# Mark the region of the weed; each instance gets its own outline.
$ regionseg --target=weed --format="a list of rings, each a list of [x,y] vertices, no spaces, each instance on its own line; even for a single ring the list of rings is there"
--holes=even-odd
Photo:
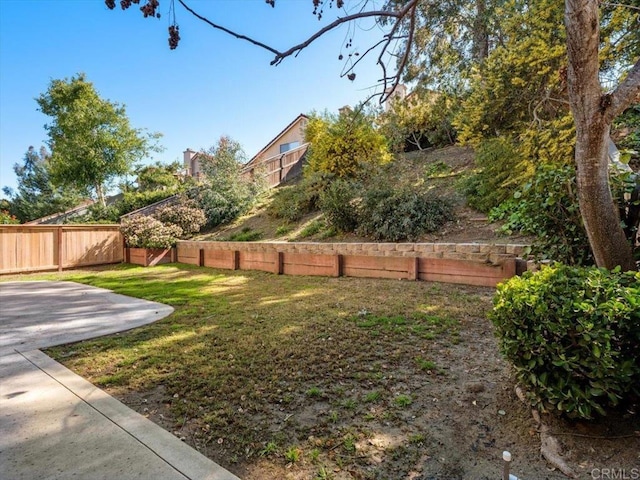
[[[418,434],[413,434],[409,436],[409,442],[412,444],[422,444],[424,443],[426,439],[426,435],[425,435],[421,433],[416,433]]]
[[[318,480],[332,480],[334,477],[332,473],[323,465],[319,469],[316,475],[315,479]]]
[[[289,225],[285,224],[278,227],[275,232],[275,235],[279,237],[287,234],[291,232],[293,228]]]
[[[265,446],[259,453],[260,456],[269,456],[273,455],[277,452],[278,448],[276,443],[272,441],[269,441]]]
[[[237,232],[230,235],[227,239],[227,241],[245,242],[256,241],[263,237],[263,233],[258,231],[254,231],[248,227],[244,227],[241,232]]]
[[[428,372],[432,372],[436,370],[436,366],[435,362],[428,360],[424,359],[421,357],[416,357],[415,360],[419,367],[421,369]]]
[[[330,411],[328,415],[328,418],[331,423],[337,423],[339,419],[339,415],[337,411]]]
[[[309,458],[311,462],[315,464],[316,463],[319,461],[320,451],[319,449],[315,448],[309,452]]]
[[[299,461],[302,453],[301,449],[297,447],[291,447],[284,453],[284,456],[285,460],[289,463],[295,463]]]
[[[431,163],[425,167],[425,178],[429,179],[434,178],[439,178],[448,176],[451,172],[451,167],[444,162],[440,160]]]
[[[365,395],[364,400],[367,403],[376,402],[380,400],[381,396],[381,395],[379,391],[372,391],[374,392],[370,392]]]
[[[343,448],[347,453],[351,453],[351,454],[355,453],[356,449],[356,445],[355,444],[356,440],[354,436],[350,434],[349,434],[344,437],[343,442]]]
[[[298,238],[306,238],[315,235],[325,228],[326,224],[324,220],[320,219],[315,219],[303,228],[298,235]]]
[[[305,393],[307,396],[312,398],[316,397],[320,397],[322,394],[322,390],[319,388],[314,386],[307,390]]]
[[[351,398],[347,399],[346,399],[341,403],[342,407],[348,410],[354,410],[357,406],[357,401]]]
[[[411,396],[402,394],[398,396],[394,399],[394,403],[398,406],[403,408],[408,406],[412,403],[412,399]]]

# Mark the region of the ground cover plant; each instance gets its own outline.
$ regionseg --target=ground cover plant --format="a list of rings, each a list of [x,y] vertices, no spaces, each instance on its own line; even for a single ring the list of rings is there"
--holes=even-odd
[[[49,354],[244,479],[299,479],[500,478],[500,453],[506,448],[514,454],[514,471],[523,478],[555,479],[563,476],[550,470],[539,456],[540,443],[533,426],[529,409],[516,399],[507,364],[500,358],[491,325],[486,316],[491,307],[492,289],[393,280],[276,276],[268,273],[223,271],[183,265],[172,265],[149,268],[122,266],[28,277],[72,280],[114,290],[119,293],[171,304],[176,312],[162,321],[129,332],[47,350]],[[565,438],[573,459],[583,474],[616,454],[616,464],[630,468],[638,462],[637,420],[607,418],[607,422],[579,430],[583,434],[626,436],[599,442],[580,437]],[[575,425],[555,423],[551,428],[575,433]]]

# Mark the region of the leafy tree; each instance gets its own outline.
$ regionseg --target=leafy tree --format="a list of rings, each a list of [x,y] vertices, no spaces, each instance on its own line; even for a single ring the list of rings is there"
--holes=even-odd
[[[305,130],[305,141],[311,143],[308,155],[308,164],[310,171],[335,174],[340,177],[355,177],[365,165],[383,164],[391,161],[386,139],[374,126],[372,117],[360,111],[353,111],[346,109],[338,115],[333,115],[327,112],[320,114],[312,114]]]
[[[637,34],[637,24],[640,13],[636,0],[624,4],[600,2],[596,0],[565,0],[564,31],[555,25],[550,30],[566,37],[567,69],[555,70],[562,77],[566,75],[567,94],[576,129],[575,159],[580,211],[597,264],[609,268],[635,269],[631,248],[627,242],[610,189],[607,168],[607,147],[612,121],[628,107],[640,101],[640,41]],[[382,70],[382,101],[388,98],[404,72],[411,78],[436,78],[440,85],[451,85],[455,88],[465,88],[466,76],[456,73],[482,69],[492,49],[504,44],[502,18],[509,13],[526,13],[537,5],[523,0],[465,2],[458,0],[446,4],[429,0],[387,0],[379,10],[374,2],[335,2],[339,8],[344,7],[347,12],[321,28],[304,41],[285,50],[280,50],[218,24],[193,10],[185,0],[177,0],[185,10],[210,26],[272,53],[274,57],[271,63],[275,65],[296,54],[327,33],[345,24],[352,24],[364,18],[374,18],[387,24],[387,32],[377,44],[358,55],[341,56],[347,64],[342,75],[353,81],[356,77],[355,67],[368,55],[376,55]],[[145,17],[156,17],[159,0],[147,0],[141,9]],[[175,48],[179,39],[175,17],[169,28],[170,48]],[[522,24],[523,39],[534,33],[535,25]],[[311,0],[315,8],[313,13],[321,18],[323,14],[322,2]],[[510,104],[505,102],[504,110],[495,105],[494,110],[508,117]],[[604,90],[600,74],[609,74],[612,78]],[[109,9],[115,8],[115,0],[104,0]],[[351,36],[347,36],[344,48],[352,48]],[[276,0],[267,0],[267,5],[275,6]],[[132,2],[121,2],[124,9]]]
[[[252,178],[242,175],[242,167],[246,160],[246,156],[240,144],[228,136],[221,136],[217,143],[208,150],[199,152],[199,159],[204,177],[202,183],[196,191],[190,193],[205,213],[207,218],[207,225],[212,227],[229,222],[249,210],[265,186],[259,174]]]
[[[50,161],[51,173],[54,183],[93,191],[100,204],[105,205],[105,192],[116,177],[129,173],[133,164],[144,157],[152,150],[158,150],[152,140],[158,138],[159,134],[149,135],[131,127],[127,118],[124,106],[100,98],[92,83],[87,81],[83,73],[69,79],[59,80],[52,80],[47,90],[36,99],[41,111],[46,115],[52,117],[52,121],[45,126],[49,136],[49,146],[53,152]]]
[[[13,168],[18,180],[17,192],[5,186],[3,191],[9,198],[8,209],[9,213],[17,218],[22,223],[46,216],[64,211],[77,205],[82,197],[77,189],[55,186],[50,176],[50,155],[43,146],[39,152],[30,146],[24,157],[23,164],[15,164]]]
[[[177,191],[181,183],[180,179],[181,165],[176,161],[169,164],[164,164],[160,162],[153,163],[155,164],[138,167],[135,172],[137,177],[137,190],[143,192],[157,190],[162,190]]]
[[[420,150],[433,146],[442,146],[455,143],[456,132],[452,124],[455,108],[455,98],[446,94],[439,94],[433,91],[419,89],[405,99],[392,101],[389,109],[381,114],[378,119],[381,133],[389,140],[392,151],[397,152]]]

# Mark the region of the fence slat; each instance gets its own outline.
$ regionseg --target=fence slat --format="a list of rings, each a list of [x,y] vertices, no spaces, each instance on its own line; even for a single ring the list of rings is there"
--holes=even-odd
[[[119,225],[1,225],[0,230],[0,274],[42,271],[70,268],[123,262],[124,257],[122,246],[123,240]]]

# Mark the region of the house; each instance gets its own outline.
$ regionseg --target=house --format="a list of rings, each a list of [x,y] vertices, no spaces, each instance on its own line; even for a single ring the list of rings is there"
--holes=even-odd
[[[394,87],[392,86],[386,88],[384,92],[384,96],[387,97],[384,103],[384,111],[387,112],[391,109],[394,102],[403,100],[410,95],[407,91],[407,87],[403,84],[399,84]]]
[[[198,159],[198,153],[188,148],[183,152],[183,165],[186,176],[190,176],[198,179],[202,175],[202,171]]]
[[[309,119],[306,115],[300,114],[280,132],[263,148],[243,166],[242,173],[247,176],[262,175],[266,177],[269,187],[274,187],[297,176],[301,173],[308,145],[304,140],[304,132]],[[198,153],[188,148],[183,154],[183,165],[187,175],[198,178],[203,174],[198,159]]]
[[[301,174],[308,146],[304,141],[305,131],[309,119],[305,114],[300,114],[281,131],[243,167],[243,174],[252,176],[260,173],[265,177],[269,187],[274,187],[294,178]]]

